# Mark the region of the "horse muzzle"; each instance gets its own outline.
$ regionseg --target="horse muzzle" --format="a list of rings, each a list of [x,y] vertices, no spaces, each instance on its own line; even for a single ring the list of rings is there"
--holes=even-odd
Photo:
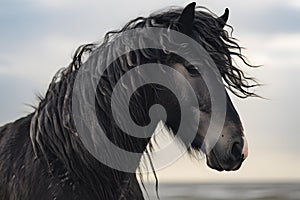
[[[233,171],[238,170],[241,166],[243,162],[248,156],[248,144],[246,139],[243,135],[243,137],[239,137],[242,139],[237,139],[231,142],[228,146],[228,148],[223,148],[219,146],[221,145],[217,143],[215,147],[207,154],[207,165],[211,168],[220,171]]]

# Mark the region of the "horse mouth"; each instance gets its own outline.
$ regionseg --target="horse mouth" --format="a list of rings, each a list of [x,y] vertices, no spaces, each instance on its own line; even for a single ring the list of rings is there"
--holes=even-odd
[[[212,149],[211,152],[206,156],[207,158],[207,165],[211,168],[221,172],[222,171],[224,171],[223,167],[222,167],[217,159],[217,158],[214,152],[213,151]]]
[[[218,159],[214,151],[212,149],[211,152],[206,156],[207,158],[207,165],[211,168],[216,170],[220,172],[225,171],[235,171],[237,170],[241,167],[243,160],[242,158],[239,162],[238,161],[235,165],[231,166],[222,165]]]

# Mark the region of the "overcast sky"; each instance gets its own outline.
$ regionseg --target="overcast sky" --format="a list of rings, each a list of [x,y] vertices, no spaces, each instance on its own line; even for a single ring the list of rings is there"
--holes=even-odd
[[[299,58],[300,48],[300,2],[296,0],[288,0],[284,1],[276,0],[248,0],[244,1],[234,0],[201,0],[196,4],[205,6],[217,14],[222,14],[226,6],[230,9],[230,17],[229,22],[235,29],[233,36],[239,39],[241,45],[246,47],[245,54],[252,64],[264,65],[261,69],[247,71],[251,75],[256,77],[265,85],[257,91],[270,100],[254,99],[242,100],[235,98],[232,98],[240,114],[244,124],[250,147],[250,155],[240,171],[228,173],[219,173],[209,169],[203,161],[191,161],[185,157],[159,173],[160,180],[165,181],[228,181],[251,180],[281,180],[300,179],[300,131],[299,127],[300,121],[298,114],[300,110],[299,104],[300,100],[300,62]],[[26,104],[37,104],[35,94],[39,93],[44,94],[51,79],[58,69],[67,65],[76,47],[83,43],[101,40],[106,31],[119,28],[131,19],[140,16],[147,16],[152,12],[170,6],[183,6],[190,2],[183,0],[128,0],[124,1],[114,0],[107,1],[41,0],[1,0],[0,5],[0,121],[1,125],[33,111]]]

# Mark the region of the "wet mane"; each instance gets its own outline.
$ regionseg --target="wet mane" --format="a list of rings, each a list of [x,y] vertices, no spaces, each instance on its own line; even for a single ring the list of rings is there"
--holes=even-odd
[[[80,177],[88,177],[90,184],[97,186],[99,181],[111,177],[105,177],[105,172],[100,178],[92,167],[95,163],[87,152],[78,138],[72,117],[72,105],[71,101],[72,95],[72,88],[75,80],[76,74],[83,64],[93,58],[93,55],[99,57],[100,67],[104,67],[108,64],[105,59],[111,54],[116,54],[118,44],[114,44],[114,38],[118,36],[124,31],[139,28],[154,27],[158,27],[178,30],[178,20],[183,8],[172,8],[167,10],[154,13],[147,17],[139,17],[128,22],[124,27],[119,30],[107,32],[102,42],[91,43],[80,46],[76,51],[72,60],[69,66],[57,72],[49,86],[46,95],[41,101],[35,112],[34,116],[32,120],[30,133],[36,156],[46,156],[46,159],[50,162],[52,158],[48,151],[57,156],[65,164],[66,168],[74,172]],[[242,49],[231,35],[227,31],[220,27],[216,19],[217,16],[204,7],[197,7],[193,27],[193,33],[196,37],[196,41],[200,43],[213,59],[223,79],[224,84],[232,93],[241,98],[245,98],[257,95],[248,89],[258,86],[253,78],[245,76],[244,72],[232,62],[234,57],[241,59],[246,66],[254,67],[247,62],[241,51]],[[147,60],[155,60],[162,63],[170,61],[170,55],[164,55],[163,51],[145,49],[132,52],[125,56],[121,56],[115,61],[114,68],[107,72],[115,75],[110,79],[103,79],[102,83],[107,85],[106,90],[100,94],[104,96],[112,93],[113,86],[122,74],[128,70],[142,64]],[[84,166],[88,166],[87,171],[80,171]],[[107,109],[106,105],[102,105],[104,110]],[[129,143],[128,146],[133,145],[138,145]]]
[[[229,25],[225,25],[231,30],[230,33],[226,30],[220,27],[217,20],[216,21],[217,16],[206,8],[198,6],[195,14],[193,32],[197,37],[196,41],[200,43],[213,59],[221,74],[225,85],[232,93],[241,98],[245,98],[254,96],[258,96],[253,92],[248,89],[258,86],[258,84],[253,77],[247,77],[243,71],[233,61],[234,58],[241,59],[244,64],[249,67],[258,67],[248,63],[245,57],[242,53],[242,47],[238,44],[236,39],[231,36],[234,29]],[[177,21],[182,11],[182,8],[172,8],[165,11],[156,12],[147,17],[138,17],[132,20],[119,30],[110,31],[106,33],[103,42],[86,44],[81,46],[76,50],[71,63],[68,68],[65,69],[62,74],[66,75],[75,70],[78,70],[84,62],[96,49],[100,49],[109,45],[110,45],[114,38],[123,32],[129,30],[139,28],[153,27],[170,28],[174,30],[178,30],[178,26]],[[133,55],[135,60],[138,61],[138,58],[146,55],[151,58],[155,57],[155,55],[150,55],[142,51],[141,52],[137,52]],[[121,58],[123,62],[132,67],[139,65],[139,62],[132,63],[132,59],[128,58]],[[111,50],[113,54],[113,47]]]

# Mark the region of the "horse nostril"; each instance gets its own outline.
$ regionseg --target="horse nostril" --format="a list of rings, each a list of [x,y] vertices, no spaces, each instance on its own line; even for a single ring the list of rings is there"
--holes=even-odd
[[[232,155],[235,160],[242,159],[243,159],[244,155],[242,155],[242,147],[240,143],[236,142],[235,142],[232,147],[231,152]]]

